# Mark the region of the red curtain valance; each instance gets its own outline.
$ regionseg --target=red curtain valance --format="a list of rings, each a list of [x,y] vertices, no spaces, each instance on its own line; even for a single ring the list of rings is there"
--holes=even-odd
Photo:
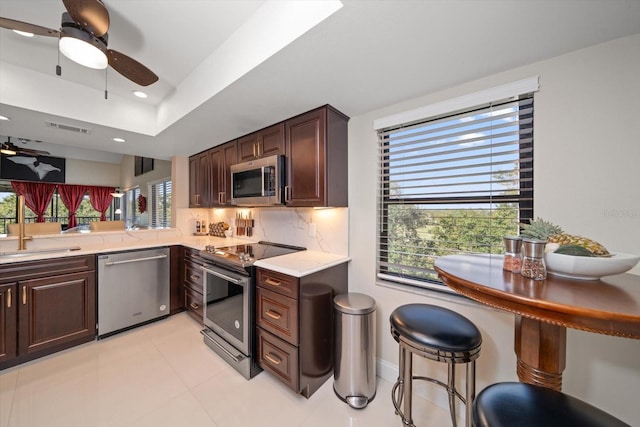
[[[37,222],[44,222],[45,213],[55,191],[57,185],[48,183],[23,182],[11,181],[11,184],[15,192],[19,195],[24,196],[26,206],[30,208],[37,216]]]
[[[115,191],[115,187],[88,186],[80,185],[58,184],[22,181],[11,181],[12,187],[17,194],[25,196],[25,203],[37,216],[37,222],[44,222],[44,215],[57,187],[62,201],[69,211],[69,227],[74,227],[76,224],[75,214],[87,190],[89,190],[89,196],[91,205],[101,214],[101,221],[106,221],[106,212],[111,204],[112,198],[111,193]]]
[[[89,196],[91,205],[98,211],[101,212],[101,221],[106,221],[106,212],[110,205],[113,198],[110,194],[115,191],[115,187],[109,187],[89,186]]]
[[[69,212],[68,219],[68,227],[71,228],[77,226],[76,213],[80,205],[87,190],[87,187],[83,185],[74,185],[60,184],[58,187],[58,192],[63,203],[67,208]]]

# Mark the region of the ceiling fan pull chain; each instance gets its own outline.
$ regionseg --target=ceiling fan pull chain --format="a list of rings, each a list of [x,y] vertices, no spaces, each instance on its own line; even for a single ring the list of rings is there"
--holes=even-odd
[[[108,72],[106,67],[105,70],[105,100],[109,99],[108,98],[108,93],[107,89],[108,83]]]
[[[57,52],[57,56],[56,75],[61,77],[62,71],[60,64],[60,51],[58,47]],[[60,39],[58,36],[58,43],[60,43]]]

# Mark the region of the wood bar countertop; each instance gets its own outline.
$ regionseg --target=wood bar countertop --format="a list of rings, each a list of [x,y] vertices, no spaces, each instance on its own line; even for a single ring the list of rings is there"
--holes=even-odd
[[[549,274],[546,280],[536,281],[502,270],[503,257],[499,256],[479,255],[452,255],[438,258],[435,263],[435,268],[444,283],[459,293],[484,304],[516,314],[516,326],[515,351],[518,358],[518,374],[521,381],[542,385],[556,389],[561,389],[562,372],[565,366],[567,327],[596,333],[636,339],[640,339],[640,276],[632,274],[608,276],[596,281],[575,280]]]

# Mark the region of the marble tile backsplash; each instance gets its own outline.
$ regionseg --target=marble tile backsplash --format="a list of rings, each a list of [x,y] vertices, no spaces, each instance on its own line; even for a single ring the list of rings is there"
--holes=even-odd
[[[348,208],[315,209],[309,208],[239,208],[235,209],[178,209],[177,226],[185,236],[195,233],[196,221],[205,221],[206,224],[220,222],[227,222],[232,229],[234,238],[253,241],[258,240],[264,240],[305,247],[310,250],[332,253],[340,255],[348,255]],[[236,235],[236,215],[240,213],[246,218],[250,213],[254,221],[253,235],[249,237]]]

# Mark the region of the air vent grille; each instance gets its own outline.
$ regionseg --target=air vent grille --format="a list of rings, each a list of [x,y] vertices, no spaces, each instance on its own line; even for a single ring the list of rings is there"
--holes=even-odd
[[[47,127],[55,128],[72,132],[83,134],[90,134],[92,130],[85,128],[83,128],[75,126],[59,123],[47,121],[45,123]]]

